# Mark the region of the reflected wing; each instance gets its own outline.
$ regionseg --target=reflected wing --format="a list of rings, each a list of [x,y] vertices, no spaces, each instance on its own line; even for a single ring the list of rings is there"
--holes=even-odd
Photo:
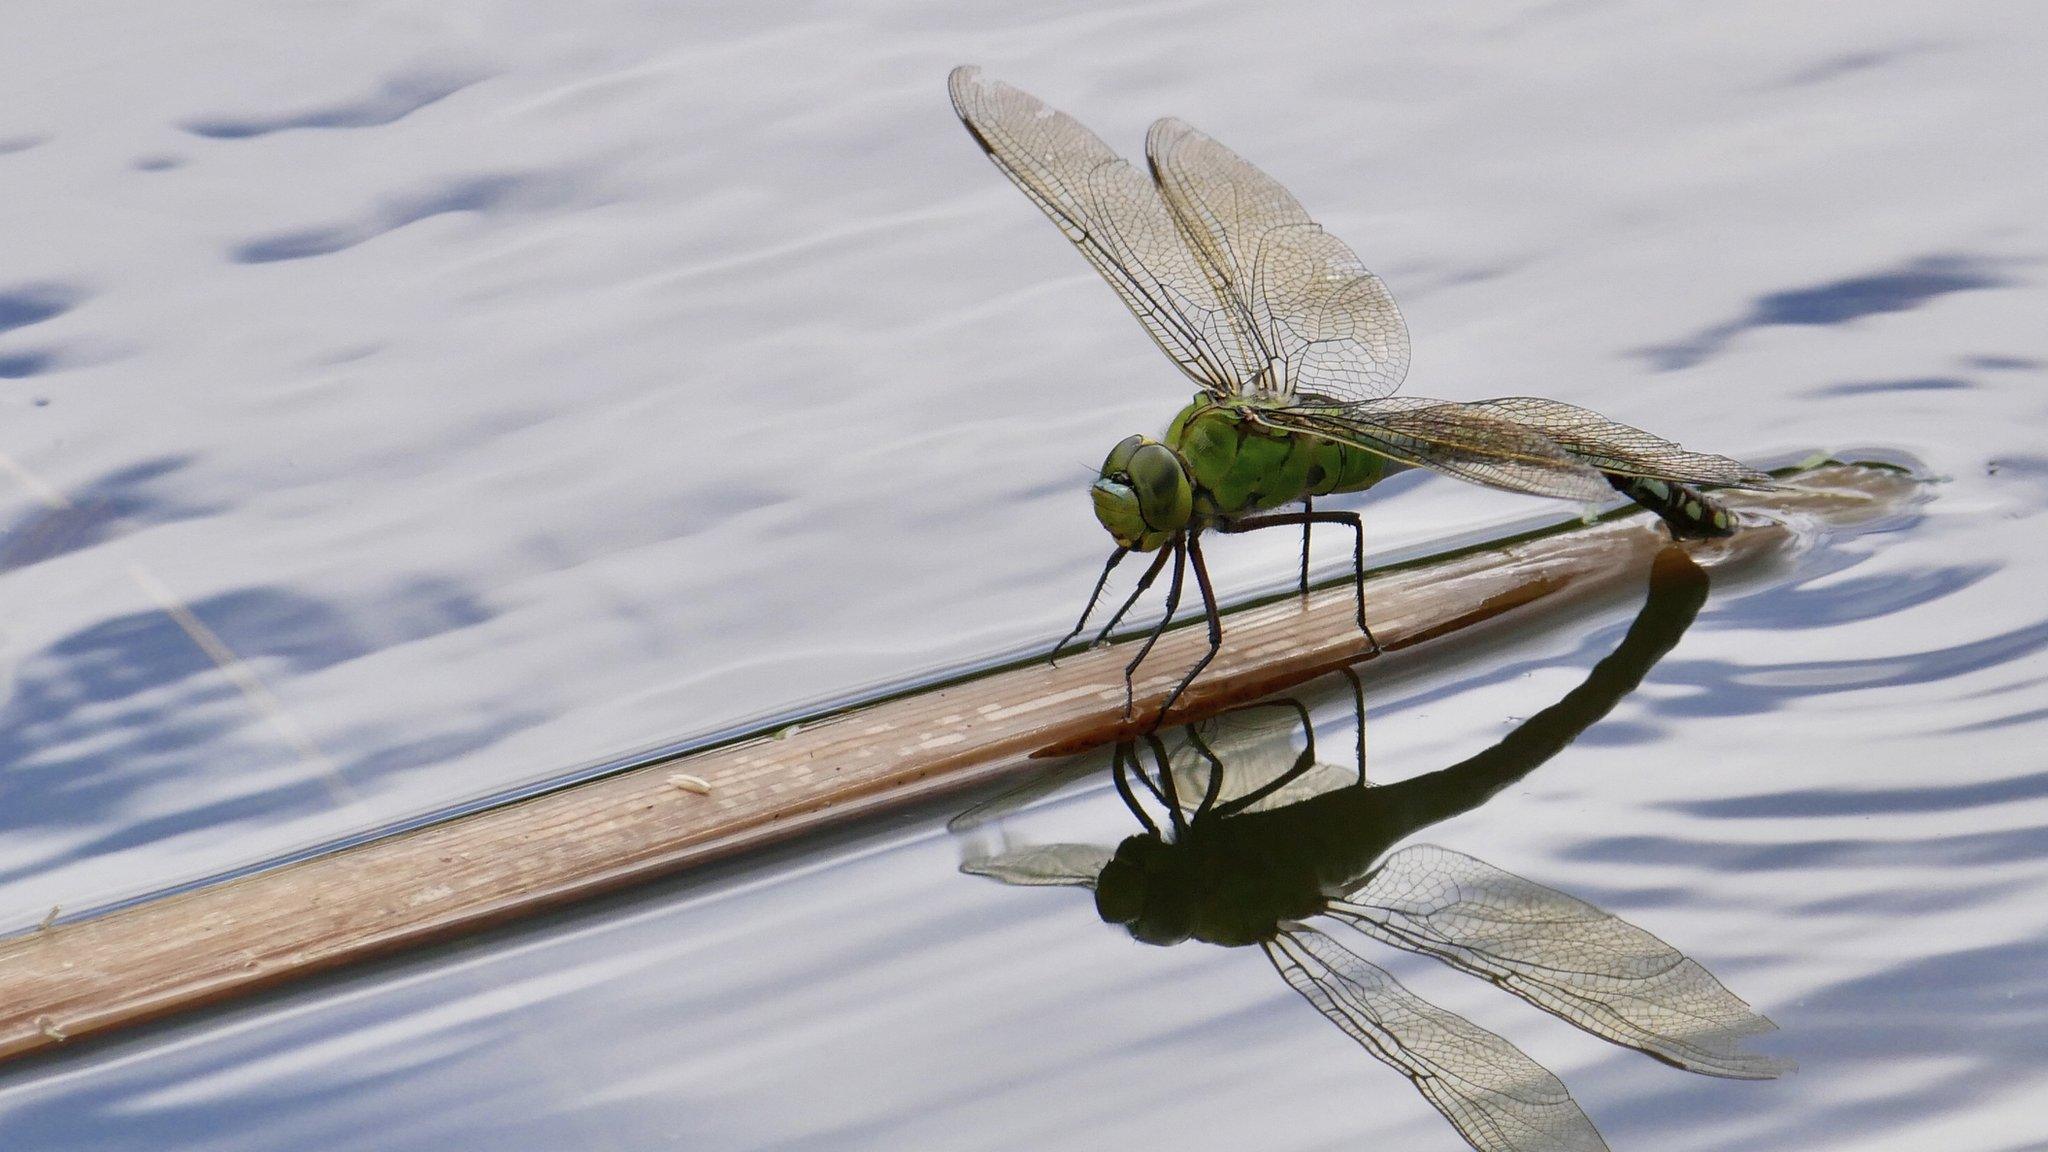
[[[1379,400],[1334,405],[1309,403],[1294,406],[1248,409],[1249,414],[1260,422],[1286,430],[1309,433],[1486,486],[1521,493],[1593,502],[1613,497],[1613,490],[1597,470],[1583,463],[1546,436],[1487,409],[1471,404],[1411,397],[1390,397]]]
[[[1410,347],[1406,325],[1386,286],[1339,240],[1325,232],[1279,183],[1213,140],[1179,120],[1162,119],[1148,133],[1147,154],[1160,190],[1253,346],[1255,366],[1271,368],[1249,383],[1251,393],[1283,397],[1302,391],[1345,402],[1385,397],[1398,389],[1409,367]]]
[[[1316,761],[1298,776],[1239,810],[1239,814],[1257,813],[1285,807],[1343,788],[1357,786],[1357,770]],[[1224,781],[1217,798],[1217,804],[1227,804],[1261,788],[1292,767],[1291,760],[1272,772],[1262,767],[1241,771],[1242,762],[1225,761]],[[1203,795],[1208,783],[1208,764],[1198,758],[1176,766],[1176,786],[1185,809],[1191,816]]]
[[[962,862],[961,872],[983,876],[1008,884],[1023,886],[1075,886],[1093,888],[1102,869],[1112,858],[1111,850],[1094,845],[1061,843],[1028,847]]]
[[[1101,768],[1101,763],[1083,757],[1053,765],[996,795],[969,807],[948,820],[946,827],[952,833],[964,833],[1022,812],[1072,784],[1097,773]]]
[[[1251,359],[1240,332],[1197,255],[1190,250],[1154,184],[1077,121],[1016,88],[982,77],[978,68],[960,67],[951,74],[948,84],[955,110],[972,135],[1002,171],[1052,219],[1106,279],[1169,357],[1207,390],[1220,397],[1234,394],[1265,362]]]
[[[1435,957],[1493,983],[1591,1033],[1694,1072],[1741,1079],[1767,1079],[1784,1072],[1785,1064],[1741,1049],[1742,1039],[1775,1028],[1699,965],[1648,932],[1577,899],[1437,845],[1417,845],[1394,854],[1357,891],[1331,904],[1330,913],[1388,944]]]
[[[1292,707],[1269,704],[1242,707],[1213,716],[1198,727],[1203,740],[1221,765],[1222,777],[1216,799],[1219,804],[1229,804],[1271,783],[1294,769],[1302,752],[1295,740],[1303,733],[1304,717]],[[1191,815],[1208,790],[1212,763],[1184,739],[1172,755],[1176,792]],[[1264,810],[1316,794],[1303,790],[1308,787],[1328,790],[1327,774],[1313,765],[1289,783],[1248,807],[1247,811]]]
[[[1473,1147],[1488,1152],[1590,1152],[1608,1147],[1558,1078],[1503,1038],[1413,995],[1379,967],[1360,959],[1317,930],[1290,923],[1279,937],[1263,946],[1268,957],[1291,986],[1348,1035],[1382,1061],[1400,1070]]]
[[[1602,470],[1632,476],[1714,486],[1767,489],[1776,486],[1769,475],[1723,456],[1690,451],[1677,444],[1571,404],[1535,397],[1512,397],[1472,402],[1469,406],[1499,415],[1543,434],[1580,460]]]

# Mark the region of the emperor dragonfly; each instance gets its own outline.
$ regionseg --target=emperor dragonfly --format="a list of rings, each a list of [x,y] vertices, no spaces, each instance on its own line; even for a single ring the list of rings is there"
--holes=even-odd
[[[1052,654],[1084,629],[1113,569],[1131,552],[1158,553],[1098,640],[1105,638],[1170,563],[1172,570],[1164,615],[1126,668],[1126,719],[1131,715],[1134,673],[1179,607],[1185,570],[1191,567],[1204,604],[1210,647],[1161,704],[1160,720],[1221,648],[1221,623],[1199,536],[1298,525],[1303,529],[1301,591],[1307,593],[1309,532],[1319,522],[1351,529],[1358,626],[1378,652],[1364,613],[1364,527],[1356,512],[1314,509],[1314,497],[1365,490],[1402,467],[1419,466],[1494,488],[1590,503],[1618,491],[1662,517],[1674,537],[1719,537],[1735,530],[1735,516],[1694,486],[1769,488],[1770,477],[1729,458],[1697,452],[1574,405],[1529,396],[1462,402],[1395,396],[1410,363],[1409,333],[1389,290],[1343,243],[1323,230],[1279,183],[1179,119],[1159,119],[1146,135],[1149,180],[1076,120],[965,65],[948,77],[953,106],[975,141],[1102,274],[1158,345],[1202,389],[1171,423],[1162,441],[1133,435],[1110,451],[1091,490],[1096,516],[1117,543],[1078,623]]]
[[[1681,552],[1670,548],[1653,563],[1648,597],[1625,635],[1577,687],[1523,721],[1492,747],[1445,768],[1373,786],[1366,778],[1364,689],[1349,668],[1358,745],[1356,769],[1318,760],[1314,718],[1306,702],[1289,697],[1241,706],[1181,732],[1178,746],[1156,735],[1119,743],[1111,754],[1114,786],[1142,829],[1113,848],[1091,843],[1036,843],[967,858],[961,870],[1009,884],[1092,888],[1098,915],[1147,945],[1172,946],[1191,940],[1228,948],[1259,948],[1288,985],[1373,1056],[1403,1073],[1471,1146],[1484,1152],[1607,1152],[1605,1140],[1559,1080],[1508,1040],[1424,999],[1314,923],[1330,919],[1397,949],[1428,956],[1481,979],[1592,1035],[1694,1073],[1734,1079],[1773,1079],[1789,1066],[1750,1049],[1746,1041],[1775,1027],[1694,960],[1642,928],[1581,900],[1443,846],[1405,843],[1424,830],[1469,813],[1524,780],[1607,715],[1677,643],[1706,599],[1709,578]],[[1025,803],[1001,796],[974,809],[977,821],[999,820]],[[1140,798],[1147,794],[1163,818],[1155,820]]]

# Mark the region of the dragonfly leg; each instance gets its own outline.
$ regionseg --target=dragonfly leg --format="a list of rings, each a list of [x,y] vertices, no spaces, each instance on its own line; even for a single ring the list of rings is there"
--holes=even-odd
[[[1356,594],[1358,626],[1370,645],[1371,654],[1376,655],[1381,651],[1381,646],[1370,630],[1365,613],[1365,583],[1366,575],[1365,552],[1365,535],[1362,519],[1357,513],[1350,513],[1350,521],[1354,531],[1354,579]]]
[[[1147,570],[1141,576],[1132,592],[1099,632],[1092,643],[1097,646],[1103,644],[1131,609],[1153,584],[1169,557],[1170,549],[1161,549]]]
[[[1302,525],[1302,547],[1299,586],[1299,594],[1304,600],[1308,597],[1309,588],[1310,550],[1312,522],[1305,519]],[[1313,496],[1303,498],[1304,515],[1313,515]]]
[[[1054,645],[1047,657],[1048,662],[1054,661],[1067,644],[1081,633],[1098,602],[1110,574],[1129,553],[1129,549],[1120,546],[1112,552],[1099,577],[1079,619],[1073,629]]]
[[[1117,744],[1113,752],[1113,779],[1117,791],[1127,807],[1152,835],[1159,836],[1159,829],[1138,801],[1130,786],[1129,779],[1129,761],[1135,761],[1137,753],[1135,743],[1123,741]],[[1149,780],[1144,778],[1141,764],[1139,770],[1140,778],[1145,780],[1147,788],[1157,794]]]
[[[1186,539],[1186,550],[1194,570],[1207,621],[1209,646],[1206,652],[1184,676],[1163,703],[1154,724],[1155,728],[1200,673],[1217,656],[1222,640],[1222,629],[1218,607],[1199,542],[1198,534],[1190,533]]]
[[[1129,759],[1131,770],[1153,799],[1164,810],[1171,810],[1175,804],[1167,791],[1162,791],[1161,783],[1164,779],[1163,772],[1157,781],[1144,765],[1141,747],[1136,741],[1129,741],[1130,752]],[[1155,758],[1164,750],[1155,748]]]
[[[1171,623],[1182,593],[1185,558],[1183,539],[1175,539],[1161,555],[1170,552],[1173,560],[1173,571],[1164,612],[1159,622],[1149,634],[1138,652],[1127,665],[1125,670],[1126,696],[1124,720],[1131,720],[1134,710],[1134,674],[1158,639]]]
[[[1163,793],[1162,800],[1177,835],[1184,835],[1187,829],[1186,819],[1182,810],[1168,755],[1163,743],[1155,733],[1148,733],[1145,738],[1147,743],[1153,750],[1159,783]]]
[[[1301,719],[1307,745],[1287,770],[1250,791],[1217,807],[1216,816],[1220,818],[1230,817],[1249,808],[1290,784],[1315,766],[1316,762],[1312,721],[1308,709],[1297,700],[1290,699],[1276,702],[1275,706],[1293,707]]]
[[[1357,747],[1356,751],[1359,787],[1367,786],[1366,735],[1366,719],[1364,693],[1362,681],[1353,668],[1347,666],[1340,670],[1350,682],[1353,690],[1357,733]]]
[[[1323,523],[1343,524],[1351,529],[1354,535],[1354,580],[1356,595],[1356,617],[1358,626],[1370,645],[1369,655],[1377,655],[1382,648],[1370,629],[1365,618],[1365,593],[1364,532],[1362,518],[1355,512],[1326,512],[1284,513],[1245,517],[1218,524],[1216,530],[1228,533],[1242,533],[1267,528],[1298,524]]]
[[[1199,752],[1209,765],[1209,777],[1202,800],[1192,818],[1198,822],[1214,807],[1219,797],[1225,769],[1220,760],[1195,729],[1191,726],[1188,730],[1190,745]]]

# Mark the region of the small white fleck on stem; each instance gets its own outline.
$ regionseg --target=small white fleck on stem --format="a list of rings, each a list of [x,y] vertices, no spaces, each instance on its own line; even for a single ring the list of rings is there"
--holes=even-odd
[[[53,926],[60,914],[61,905],[53,905],[37,926],[37,931],[46,931]]]

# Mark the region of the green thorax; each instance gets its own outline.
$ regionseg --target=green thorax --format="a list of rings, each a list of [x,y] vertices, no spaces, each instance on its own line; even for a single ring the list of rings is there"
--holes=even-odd
[[[1390,460],[1377,454],[1304,433],[1281,431],[1252,422],[1243,408],[1220,404],[1206,395],[1199,395],[1173,419],[1164,442],[1179,455],[1186,466],[1194,491],[1194,510],[1197,520],[1231,519],[1275,508],[1309,497],[1368,489],[1387,473]]]

